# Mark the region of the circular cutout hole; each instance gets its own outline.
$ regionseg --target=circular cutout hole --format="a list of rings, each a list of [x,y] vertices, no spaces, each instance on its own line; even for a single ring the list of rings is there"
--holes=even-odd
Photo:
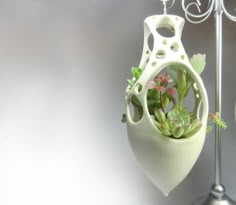
[[[169,28],[165,27],[160,27],[156,29],[157,33],[161,35],[162,36],[169,38],[174,36],[175,34],[175,29],[172,27]]]
[[[152,66],[156,66],[156,64],[158,63],[154,62],[153,61]]]
[[[195,91],[198,91],[199,90],[196,82],[195,84],[194,82],[193,87]]]
[[[170,47],[172,51],[176,52],[180,49],[179,48],[178,42],[177,44],[176,42],[172,44],[171,47]]]
[[[157,59],[161,59],[165,58],[165,51],[163,50],[159,50],[158,52],[157,50],[156,57]]]
[[[147,56],[149,53],[149,51],[146,51]]]
[[[167,45],[167,40],[165,39],[161,42],[165,45]]]
[[[154,40],[154,38],[152,34],[150,34],[150,36],[148,38],[148,46],[151,51],[153,50]]]
[[[183,55],[181,55],[181,59],[184,60],[185,58],[185,56]]]
[[[129,106],[128,111],[132,121],[135,122],[136,122],[140,121],[143,115],[143,109],[142,105],[140,101],[135,95],[131,95],[128,99],[128,104]]]
[[[135,90],[138,94],[139,93],[142,91],[143,86],[139,83],[138,83],[135,88]]]
[[[196,94],[196,98],[199,98],[201,96],[198,94]]]

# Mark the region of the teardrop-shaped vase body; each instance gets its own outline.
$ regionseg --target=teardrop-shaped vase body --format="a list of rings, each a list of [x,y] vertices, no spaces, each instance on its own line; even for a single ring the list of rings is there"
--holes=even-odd
[[[208,114],[208,101],[207,94],[202,81],[200,77],[193,68],[190,63],[187,56],[181,41],[181,35],[184,23],[184,19],[178,16],[170,15],[155,15],[147,18],[144,23],[144,44],[142,57],[139,67],[144,69],[142,74],[133,87],[128,86],[126,93],[127,130],[130,144],[134,154],[147,177],[161,190],[163,194],[167,196],[188,174],[196,162],[200,154],[204,144],[205,139]],[[154,124],[148,110],[147,101],[147,93],[146,84],[165,68],[172,64],[182,64],[195,82],[195,88],[201,97],[202,108],[202,112],[200,120],[202,125],[199,131],[189,138],[175,139],[167,137],[161,134]],[[134,117],[131,116],[130,105],[133,95],[139,101],[142,107],[142,118],[135,120],[135,116],[138,111],[134,109]],[[175,35],[166,37],[157,32],[159,27],[164,27],[170,29]],[[153,48],[151,49],[149,44],[150,35],[154,37]],[[198,108],[198,116],[200,109]]]

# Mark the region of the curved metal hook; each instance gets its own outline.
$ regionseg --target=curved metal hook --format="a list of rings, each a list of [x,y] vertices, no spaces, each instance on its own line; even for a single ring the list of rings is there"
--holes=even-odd
[[[167,2],[170,0],[159,0],[163,2],[164,8],[164,14],[167,14],[167,9],[170,9],[172,6],[173,8],[173,6],[175,2],[175,0],[172,0],[172,1],[171,5],[167,7]]]
[[[209,0],[208,3],[207,9],[204,13],[200,13],[202,12],[200,7],[202,4],[200,0],[195,0],[195,2],[192,2],[188,3],[185,7],[185,4],[186,0],[182,0],[182,7],[185,13],[185,16],[188,21],[194,24],[196,24],[204,22],[210,15],[213,10],[214,6],[215,0]],[[195,14],[189,11],[190,7],[195,6],[200,14]]]
[[[172,8],[175,2],[175,0],[172,0],[172,2],[170,6],[166,8],[168,9]]]

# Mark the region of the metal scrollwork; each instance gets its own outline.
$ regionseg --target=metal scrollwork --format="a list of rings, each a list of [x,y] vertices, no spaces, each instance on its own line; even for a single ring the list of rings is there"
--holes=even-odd
[[[186,0],[182,0],[182,7],[185,13],[185,16],[188,21],[194,24],[196,24],[204,22],[211,14],[214,8],[215,2],[215,0],[208,0],[207,10],[203,12],[202,13],[201,7],[202,5],[202,1],[200,0],[195,0],[191,2],[186,4]],[[195,14],[190,11],[191,7],[192,8],[194,7],[198,9],[199,14]]]
[[[224,0],[222,0],[222,7],[223,11],[228,19],[229,19],[236,22],[236,16],[233,15],[228,12],[225,7]]]
[[[215,6],[217,1],[215,0],[208,0],[207,3],[208,3],[206,11],[202,12],[201,8],[202,4],[202,0],[195,0],[186,3],[186,0],[182,0],[182,7],[185,13],[185,16],[188,21],[194,24],[196,24],[204,22],[211,14],[214,9]],[[224,13],[227,18],[233,21],[236,21],[236,16],[233,15],[229,13],[225,7],[225,5],[224,0],[220,0],[219,3],[223,13]],[[191,9],[195,7],[198,10],[199,14],[192,13],[191,10]]]

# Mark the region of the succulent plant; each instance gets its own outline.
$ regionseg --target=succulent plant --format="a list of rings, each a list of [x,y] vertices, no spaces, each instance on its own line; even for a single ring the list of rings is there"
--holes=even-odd
[[[166,68],[166,73],[158,74],[154,79],[147,82],[146,87],[148,89],[147,96],[147,104],[149,113],[152,118],[154,123],[159,130],[162,134],[171,138],[187,138],[192,136],[199,131],[202,125],[200,121],[197,117],[197,113],[198,107],[201,102],[201,99],[196,99],[195,106],[192,112],[188,111],[183,104],[186,97],[188,96],[190,89],[194,87],[194,81],[191,76],[186,70],[184,66],[180,64],[172,64]],[[206,55],[200,54],[195,54],[190,58],[190,62],[195,71],[200,75],[204,69],[206,64]],[[128,80],[127,80],[130,87],[132,88],[143,73],[143,69],[136,67],[132,67],[131,71],[133,78]],[[221,128],[225,129],[227,126],[223,119],[221,119],[220,113],[211,114],[210,112],[209,116],[209,120],[210,120]],[[133,105],[137,111],[137,119],[140,120],[143,113],[142,106],[139,102],[135,96],[130,99]],[[126,122],[126,115],[123,115],[122,122]],[[208,125],[206,132],[208,132],[212,129]],[[170,103],[172,103],[172,107],[170,108]],[[199,95],[199,93],[195,93],[195,95]],[[196,92],[195,88],[193,91]]]
[[[155,112],[155,118],[153,118],[154,122],[154,123],[163,135],[174,138],[187,138],[197,133],[201,126],[200,120],[196,119],[192,120],[190,116],[190,114],[186,109],[182,109],[180,112],[178,109],[174,108],[166,114],[161,110],[156,109]]]

